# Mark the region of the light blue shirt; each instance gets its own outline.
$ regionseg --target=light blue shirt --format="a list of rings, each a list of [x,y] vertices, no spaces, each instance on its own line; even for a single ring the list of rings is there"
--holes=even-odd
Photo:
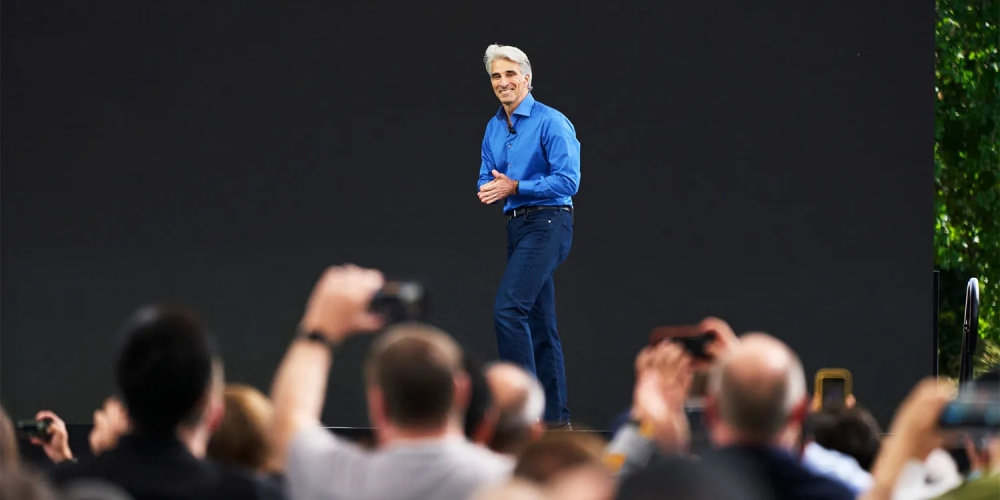
[[[857,494],[864,493],[872,487],[873,481],[872,475],[861,467],[854,458],[836,451],[827,449],[811,441],[805,448],[802,460],[803,465],[817,473],[827,476],[844,484]]]
[[[573,206],[572,197],[577,193],[580,181],[580,142],[576,137],[575,128],[568,118],[558,111],[537,101],[529,93],[511,115],[512,128],[508,126],[506,113],[502,107],[487,125],[482,146],[482,161],[477,188],[493,180],[492,170],[496,170],[519,182],[518,194],[506,198],[503,209],[505,213],[517,208],[528,206]]]

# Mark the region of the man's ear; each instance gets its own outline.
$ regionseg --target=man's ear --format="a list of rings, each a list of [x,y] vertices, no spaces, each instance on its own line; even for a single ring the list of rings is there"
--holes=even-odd
[[[811,398],[804,396],[794,407],[788,418],[788,423],[794,423],[800,425],[804,423],[810,412],[811,407],[813,403]]]
[[[495,433],[496,427],[499,417],[499,411],[494,407],[490,407],[484,415],[482,420],[479,425],[472,433],[471,439],[474,443],[479,444],[484,446],[488,446],[492,440]]]
[[[537,441],[542,438],[545,432],[545,426],[543,422],[539,421],[540,422],[536,422],[530,426],[530,438],[532,442]]]
[[[455,376],[453,381],[454,387],[454,393],[453,408],[462,412],[463,414],[468,408],[471,397],[471,383],[469,375],[465,372],[461,372]]]
[[[366,394],[370,422],[374,428],[382,428],[388,419],[385,410],[385,405],[384,396],[381,390],[377,387],[372,387],[367,389]]]
[[[207,429],[211,435],[213,433],[218,429],[222,422],[225,412],[225,403],[223,398],[212,397],[208,407],[205,420]]]

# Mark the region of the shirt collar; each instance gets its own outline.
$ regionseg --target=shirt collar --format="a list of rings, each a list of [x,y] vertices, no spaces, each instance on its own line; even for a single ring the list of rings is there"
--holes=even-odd
[[[120,449],[128,449],[139,450],[143,452],[154,451],[164,451],[179,452],[190,455],[190,451],[180,440],[176,435],[167,433],[168,434],[156,433],[152,434],[138,433],[131,433],[121,437],[117,447]]]
[[[530,91],[529,92],[518,106],[512,114],[527,117],[531,116],[531,111],[535,103],[533,96]],[[505,121],[507,117],[503,106],[501,106],[496,114],[498,118]]]

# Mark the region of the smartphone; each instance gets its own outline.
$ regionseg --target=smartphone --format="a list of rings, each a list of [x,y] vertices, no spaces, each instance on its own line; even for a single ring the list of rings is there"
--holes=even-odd
[[[424,321],[426,312],[426,300],[424,288],[420,283],[409,281],[391,281],[386,283],[373,299],[369,307],[370,311],[381,316],[387,325],[403,322],[414,321]]]
[[[18,420],[16,424],[17,430],[22,436],[30,438],[33,437],[48,441],[51,437],[49,432],[49,428],[54,421],[50,418],[45,418],[40,420],[28,419]]]
[[[993,383],[982,383],[972,382],[960,390],[958,396],[946,405],[939,418],[939,426],[942,430],[981,431],[1000,431],[1000,385]]]
[[[695,359],[706,360],[711,358],[706,351],[706,347],[715,339],[714,333],[701,331],[697,325],[679,325],[675,326],[671,326],[655,327],[650,337],[650,345],[653,346],[665,341],[675,342],[684,348],[685,351]]]
[[[852,395],[852,376],[850,371],[842,368],[825,368],[818,371],[815,378],[815,392],[820,400],[821,408],[842,408],[846,406],[848,396]]]

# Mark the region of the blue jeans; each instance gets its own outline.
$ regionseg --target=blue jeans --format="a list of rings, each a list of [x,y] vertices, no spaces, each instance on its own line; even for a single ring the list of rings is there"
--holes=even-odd
[[[553,272],[568,256],[572,244],[573,230],[573,215],[565,210],[545,209],[528,213],[509,220],[507,226],[507,249],[508,261],[495,302],[495,325],[500,359],[522,366],[537,377],[546,392],[545,421],[552,423],[569,421],[564,361],[561,344],[557,329]]]

